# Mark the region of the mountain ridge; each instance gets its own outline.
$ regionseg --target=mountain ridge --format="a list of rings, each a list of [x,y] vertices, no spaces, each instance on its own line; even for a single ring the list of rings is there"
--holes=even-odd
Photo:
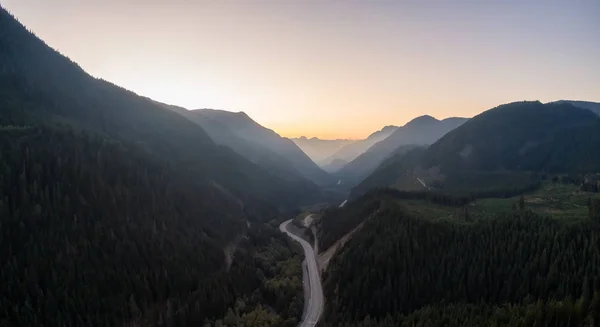
[[[331,140],[314,137],[308,138],[303,136],[298,138],[292,138],[291,140],[307,155],[318,165],[322,168],[324,168],[324,161],[344,146],[355,142],[354,140],[340,139]]]
[[[374,144],[386,138],[394,132],[399,127],[392,125],[388,125],[372,133],[365,139],[354,142],[343,147],[324,161],[324,165],[329,171],[334,172],[342,168],[330,164],[336,159],[340,159],[344,162],[350,162],[364,152]]]
[[[278,133],[259,124],[246,114],[242,112],[235,113],[223,110],[207,109],[199,109],[197,110],[191,110],[192,115],[199,114],[216,121],[227,127],[233,133],[241,138],[267,148],[272,152],[288,160],[293,167],[302,175],[318,185],[325,186],[333,184],[333,179],[328,173],[324,171],[290,139],[285,137],[281,137]]]
[[[555,103],[543,104],[538,101],[521,101],[501,105],[483,112],[448,133],[423,151],[416,153],[410,157],[394,156],[388,160],[395,165],[382,166],[375,171],[351,192],[356,196],[362,194],[371,188],[386,186],[396,183],[406,173],[419,177],[430,187],[450,190],[486,188],[490,189],[502,184],[517,189],[528,186],[533,180],[522,174],[526,172],[546,172],[550,173],[571,172],[594,172],[600,169],[600,156],[591,149],[600,148],[600,119],[591,111],[575,107],[567,103]]]
[[[299,189],[303,189],[306,194],[315,194],[306,200],[316,199],[320,196],[321,192],[318,186],[298,172],[289,161],[278,154],[266,148],[247,139],[242,138],[234,133],[227,127],[219,122],[208,117],[197,111],[193,111],[180,107],[159,103],[166,108],[176,112],[202,127],[215,142],[229,148],[273,174],[293,184],[289,186]]]
[[[468,119],[453,117],[439,120],[429,115],[423,115],[413,119],[403,126],[396,129],[386,138],[374,144],[363,153],[340,169],[335,175],[347,185],[353,186],[359,183],[377,168],[383,161],[394,153],[400,147],[409,145],[418,146],[428,145],[436,141],[451,130],[464,123]]]

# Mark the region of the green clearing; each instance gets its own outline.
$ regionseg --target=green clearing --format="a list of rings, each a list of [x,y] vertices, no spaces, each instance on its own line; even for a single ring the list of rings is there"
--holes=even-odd
[[[558,219],[565,219],[573,221],[589,219],[589,214],[587,204],[588,198],[595,199],[600,199],[600,193],[579,192],[579,187],[571,184],[544,182],[540,188],[532,192],[523,194],[525,202],[525,208],[533,211],[538,214]],[[512,213],[519,205],[520,195],[508,198],[493,198],[479,199],[471,203],[467,209],[468,218],[466,218],[465,208],[453,207],[437,204],[424,200],[397,200],[407,211],[415,216],[437,221],[459,222],[466,223],[480,219],[486,219]]]
[[[525,208],[530,209],[539,214],[549,216],[553,218],[578,220],[576,219],[587,219],[589,215],[587,204],[588,198],[595,199],[600,199],[600,193],[579,192],[579,187],[571,184],[565,184],[546,182],[537,190],[523,195],[525,202]],[[518,207],[520,196],[516,196],[509,198],[494,198],[482,199],[475,201],[472,211],[476,216],[486,217],[503,213],[509,213],[513,211],[513,204]]]

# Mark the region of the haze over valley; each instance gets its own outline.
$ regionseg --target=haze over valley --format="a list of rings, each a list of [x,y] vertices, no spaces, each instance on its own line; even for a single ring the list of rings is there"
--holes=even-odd
[[[81,326],[326,327],[540,326],[600,327],[600,65],[599,3],[592,1],[521,2],[437,1],[424,3],[394,2],[142,1],[0,0],[0,262],[0,326]]]

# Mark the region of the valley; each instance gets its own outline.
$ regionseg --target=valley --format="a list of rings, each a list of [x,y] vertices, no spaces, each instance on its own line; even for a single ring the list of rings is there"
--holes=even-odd
[[[462,6],[442,9],[441,17],[409,8],[402,3],[329,3],[263,4],[251,2],[138,5],[97,2],[80,16],[76,12],[85,2],[57,2],[41,10],[23,1],[3,1],[0,11],[0,326],[86,327],[91,326],[158,327],[192,326],[213,327],[434,327],[439,326],[600,327],[600,105],[593,84],[596,66],[582,63],[593,45],[576,46],[582,31],[597,31],[589,14],[570,16],[566,9],[551,18],[571,17],[569,24],[546,21],[545,28],[562,27],[544,47],[538,34],[528,34],[527,44],[504,53],[492,47],[451,52],[475,42],[479,28],[489,28],[486,38],[510,48],[505,32],[511,26],[521,38],[517,17],[523,13],[532,30],[541,29],[529,13],[541,10],[482,7],[480,27],[460,28],[473,23]],[[538,48],[546,51],[521,64],[507,64]],[[562,50],[580,51],[582,55],[565,62]],[[555,66],[562,68],[547,75],[527,70],[533,66],[544,72]],[[136,86],[140,94],[107,79]],[[73,27],[60,24],[78,17]],[[112,57],[107,47],[119,43]],[[450,17],[447,26],[433,24]],[[73,39],[86,47],[73,49]],[[426,48],[418,43],[437,39]]]
[[[321,209],[313,223],[319,246],[326,306],[322,326],[436,326],[440,324],[452,326],[479,325],[521,326],[546,325],[593,326],[600,313],[600,252],[597,246],[600,235],[600,203],[597,152],[598,118],[588,111],[550,104],[547,111],[538,103],[512,103],[482,113],[482,117],[493,114],[504,116],[494,120],[496,144],[485,140],[485,134],[467,136],[470,156],[482,150],[475,160],[461,153],[465,147],[457,142],[461,134],[484,127],[487,121],[476,116],[429,147],[417,147],[388,158],[350,194],[350,200],[339,206]],[[531,110],[540,112],[549,127],[555,124],[556,135],[548,127],[544,131],[553,146],[547,147],[541,142],[531,142],[534,122],[525,122]],[[511,116],[529,128],[509,124],[503,133],[501,121]],[[472,144],[483,139],[488,147],[484,150]],[[560,137],[570,144],[569,149],[558,146]],[[585,139],[572,136],[580,133],[590,133]],[[586,149],[587,155],[578,155],[578,149]],[[561,134],[566,130],[575,130],[575,134]],[[442,147],[447,154],[436,154]],[[524,152],[523,144],[530,144]]]
[[[289,220],[281,223],[280,228],[281,232],[285,233],[296,242],[299,242],[304,250],[305,259],[304,263],[305,267],[305,272],[309,276],[303,280],[309,284],[307,290],[305,293],[305,301],[309,304],[305,305],[305,310],[303,314],[302,322],[297,326],[305,327],[316,326],[322,313],[324,304],[323,293],[320,274],[316,259],[316,255],[312,247],[308,242],[288,231],[288,225],[292,222]]]

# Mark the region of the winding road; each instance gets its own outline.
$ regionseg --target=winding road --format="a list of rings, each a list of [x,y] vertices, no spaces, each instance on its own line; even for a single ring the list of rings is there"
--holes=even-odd
[[[288,236],[301,244],[305,253],[305,262],[307,267],[309,286],[307,289],[305,286],[305,299],[306,303],[302,322],[298,325],[301,327],[315,326],[317,323],[323,310],[324,303],[322,285],[314,251],[310,244],[303,239],[288,231],[287,227],[292,220],[291,219],[284,222],[279,226],[280,230],[288,235]]]

